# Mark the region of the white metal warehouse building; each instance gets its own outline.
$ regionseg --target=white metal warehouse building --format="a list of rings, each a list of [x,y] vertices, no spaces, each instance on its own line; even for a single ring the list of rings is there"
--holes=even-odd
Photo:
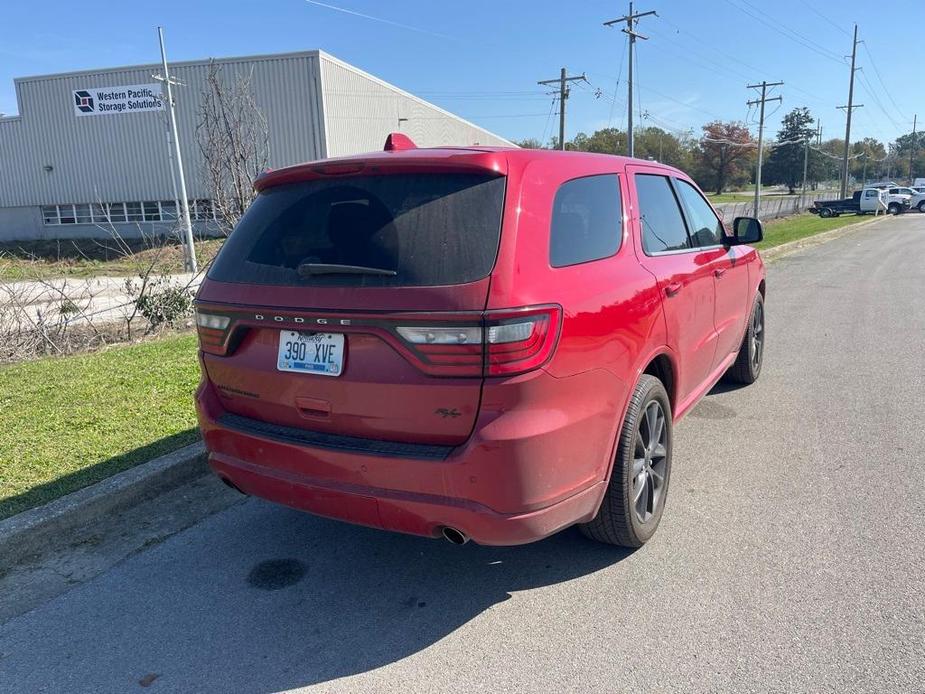
[[[173,224],[176,214],[167,139],[168,113],[153,75],[161,72],[160,64],[153,64],[15,79],[19,115],[0,117],[0,241],[88,237],[106,235],[96,223],[106,217],[126,236],[155,232]],[[250,74],[254,99],[268,122],[271,169],[311,160],[381,149],[388,132],[402,131],[420,146],[453,145],[509,145],[508,141],[329,55],[317,50],[296,53],[217,59],[227,84],[238,74]],[[204,227],[211,215],[195,131],[209,60],[171,63],[171,75],[185,86],[174,87],[180,140],[193,221]]]

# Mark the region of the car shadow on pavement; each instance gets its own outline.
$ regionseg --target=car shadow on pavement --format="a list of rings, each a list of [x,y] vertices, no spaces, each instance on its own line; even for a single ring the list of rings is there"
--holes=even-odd
[[[158,546],[152,547],[92,582],[77,588],[39,619],[49,621],[48,629],[34,622],[27,629],[42,638],[41,646],[16,639],[16,645],[0,643],[25,655],[32,646],[56,656],[44,662],[40,684],[52,687],[77,676],[95,690],[107,690],[153,675],[170,691],[280,691],[362,673],[411,657],[438,642],[516,593],[578,579],[609,567],[630,555],[628,550],[594,543],[572,528],[537,543],[513,547],[454,546],[446,542],[388,533],[326,520],[254,499],[218,514]]]

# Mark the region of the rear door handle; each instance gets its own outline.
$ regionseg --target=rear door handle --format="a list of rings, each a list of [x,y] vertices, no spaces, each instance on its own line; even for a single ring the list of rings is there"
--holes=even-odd
[[[717,268],[714,270],[714,274],[716,278],[722,278],[725,273],[727,272],[728,268]]]
[[[665,292],[668,297],[672,297],[680,291],[683,286],[681,282],[672,282],[665,287]]]

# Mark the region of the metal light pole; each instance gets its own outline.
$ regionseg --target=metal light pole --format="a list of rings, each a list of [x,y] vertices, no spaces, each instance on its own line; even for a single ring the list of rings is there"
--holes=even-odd
[[[189,211],[188,198],[177,125],[175,106],[172,94],[172,82],[169,74],[164,39],[164,30],[161,26],[157,27],[161,52],[163,73],[163,82],[166,86],[166,90],[174,151],[174,158],[176,162],[180,197],[180,217],[183,236],[186,247],[185,269],[194,274],[198,272]]]

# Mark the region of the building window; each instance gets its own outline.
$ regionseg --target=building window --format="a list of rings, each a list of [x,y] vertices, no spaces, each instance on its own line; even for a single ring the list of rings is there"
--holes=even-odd
[[[108,209],[109,221],[113,223],[123,223],[127,221],[126,214],[125,203],[111,203],[107,205]]]
[[[209,221],[215,219],[213,208],[210,200],[201,200],[190,201],[190,213],[191,219],[198,221]]]
[[[58,206],[54,205],[50,206],[43,206],[42,209],[43,220],[45,225],[59,225]]]
[[[174,222],[178,218],[176,201],[160,201],[46,205],[41,207],[44,225],[130,223],[143,222]],[[215,219],[214,210],[210,200],[189,201],[190,219],[196,221],[209,221]]]
[[[125,202],[126,208],[127,222],[139,222],[143,221],[142,210],[142,204],[139,202]]]
[[[75,224],[76,222],[74,210],[74,205],[58,205],[60,224]]]
[[[75,223],[80,224],[88,224],[92,223],[92,219],[90,211],[90,204],[78,204],[74,205],[75,213]]]
[[[143,218],[145,222],[154,222],[161,221],[160,206],[157,201],[147,201],[143,203]]]

